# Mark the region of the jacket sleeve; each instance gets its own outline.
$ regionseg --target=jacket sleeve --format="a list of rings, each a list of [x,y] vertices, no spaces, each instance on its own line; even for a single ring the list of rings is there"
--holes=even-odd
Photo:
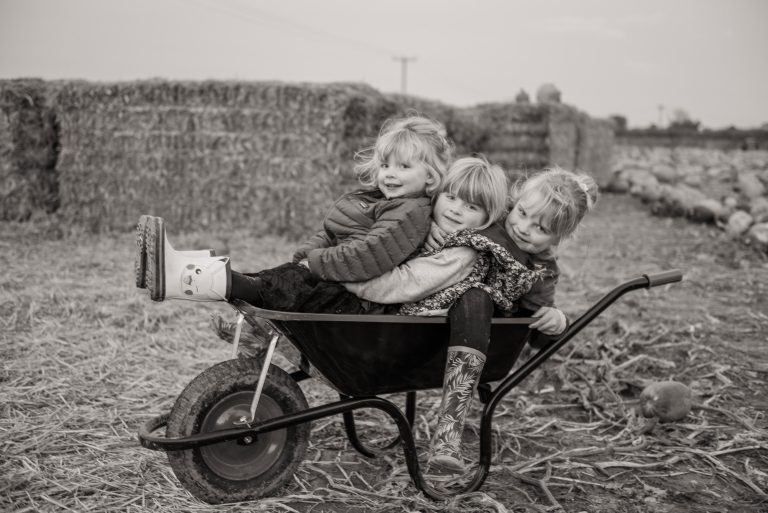
[[[332,243],[330,237],[325,230],[321,230],[297,248],[293,256],[292,262],[297,263],[304,259],[308,258],[308,253],[313,249],[330,247]]]
[[[472,271],[477,254],[475,250],[468,247],[457,247],[445,249],[434,255],[417,257],[407,261],[383,275],[363,282],[343,283],[345,288],[362,299],[383,304],[395,304],[418,301],[432,294],[461,281]]]
[[[379,207],[374,223],[364,237],[343,242],[332,247],[311,250],[308,255],[309,268],[314,274],[324,280],[343,282],[364,281],[380,275],[392,269],[401,263],[420,246],[428,233],[430,225],[431,205],[427,202],[408,199],[400,201],[390,201]]]
[[[529,310],[536,311],[542,306],[555,307],[555,290],[558,279],[556,276],[546,276],[542,279],[534,283],[530,291],[522,296],[519,301],[519,305],[524,308]]]

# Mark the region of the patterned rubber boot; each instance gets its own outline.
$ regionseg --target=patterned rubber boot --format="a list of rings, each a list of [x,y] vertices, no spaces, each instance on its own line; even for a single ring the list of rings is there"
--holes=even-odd
[[[467,414],[470,408],[474,392],[478,384],[486,358],[484,354],[472,348],[461,346],[449,347],[444,377],[443,394],[438,416],[438,423],[431,440],[427,466],[429,472],[463,474],[467,469],[461,458],[461,439]]]
[[[226,301],[229,296],[231,284],[230,262],[228,257],[191,257],[174,250],[166,238],[163,218],[151,217],[146,225],[146,264],[145,281],[152,301],[162,301],[167,298],[197,301]]]
[[[136,239],[137,247],[135,257],[135,279],[137,288],[147,288],[146,281],[146,253],[147,229],[151,219],[155,216],[141,215],[136,230]],[[202,250],[180,251],[177,253],[192,257],[210,257],[215,256],[215,250],[211,249]]]

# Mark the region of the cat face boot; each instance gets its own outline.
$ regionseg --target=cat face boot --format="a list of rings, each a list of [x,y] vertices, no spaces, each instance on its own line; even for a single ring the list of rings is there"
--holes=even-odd
[[[229,257],[208,257],[202,256],[192,257],[173,249],[166,237],[163,219],[158,217],[152,217],[148,220],[146,230],[146,263],[145,282],[153,301],[162,301],[167,298],[197,301],[225,301],[230,297],[231,279]]]
[[[135,276],[137,288],[147,288],[146,283],[146,251],[147,231],[150,221],[155,216],[141,215],[137,227],[136,238],[137,248],[135,258]],[[211,257],[215,255],[215,251],[212,249],[202,250],[180,251],[178,252],[190,257]]]

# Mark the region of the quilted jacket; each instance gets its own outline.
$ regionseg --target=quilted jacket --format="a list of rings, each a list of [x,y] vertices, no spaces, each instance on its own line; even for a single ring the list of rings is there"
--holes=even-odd
[[[426,197],[387,199],[379,190],[369,191],[360,190],[345,195],[338,199],[326,215],[323,225],[324,229],[299,248],[294,255],[294,262],[307,258],[311,272],[324,280],[351,282],[371,279],[392,269],[410,257],[414,256],[428,234],[431,221],[431,201]]]

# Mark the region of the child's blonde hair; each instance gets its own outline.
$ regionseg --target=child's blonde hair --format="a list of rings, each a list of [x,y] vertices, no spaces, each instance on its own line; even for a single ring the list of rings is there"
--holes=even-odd
[[[514,204],[531,191],[536,191],[542,195],[543,201],[531,214],[541,213],[547,229],[561,240],[572,235],[583,218],[585,214],[593,208],[597,202],[599,193],[597,184],[589,175],[579,174],[555,166],[537,173],[526,179],[519,181],[513,186],[510,199]]]
[[[356,156],[362,161],[354,167],[361,185],[375,188],[380,167],[393,154],[404,161],[419,161],[425,164],[433,180],[426,188],[426,195],[431,197],[440,189],[446,170],[453,157],[453,144],[447,139],[445,127],[437,121],[417,115],[400,118],[391,118],[385,122],[374,145],[359,152]]]
[[[456,160],[448,170],[440,192],[452,194],[467,202],[483,207],[488,215],[488,220],[477,229],[484,229],[500,219],[505,212],[507,200],[508,182],[506,174],[500,166],[489,163],[483,155],[476,157],[467,157]]]

